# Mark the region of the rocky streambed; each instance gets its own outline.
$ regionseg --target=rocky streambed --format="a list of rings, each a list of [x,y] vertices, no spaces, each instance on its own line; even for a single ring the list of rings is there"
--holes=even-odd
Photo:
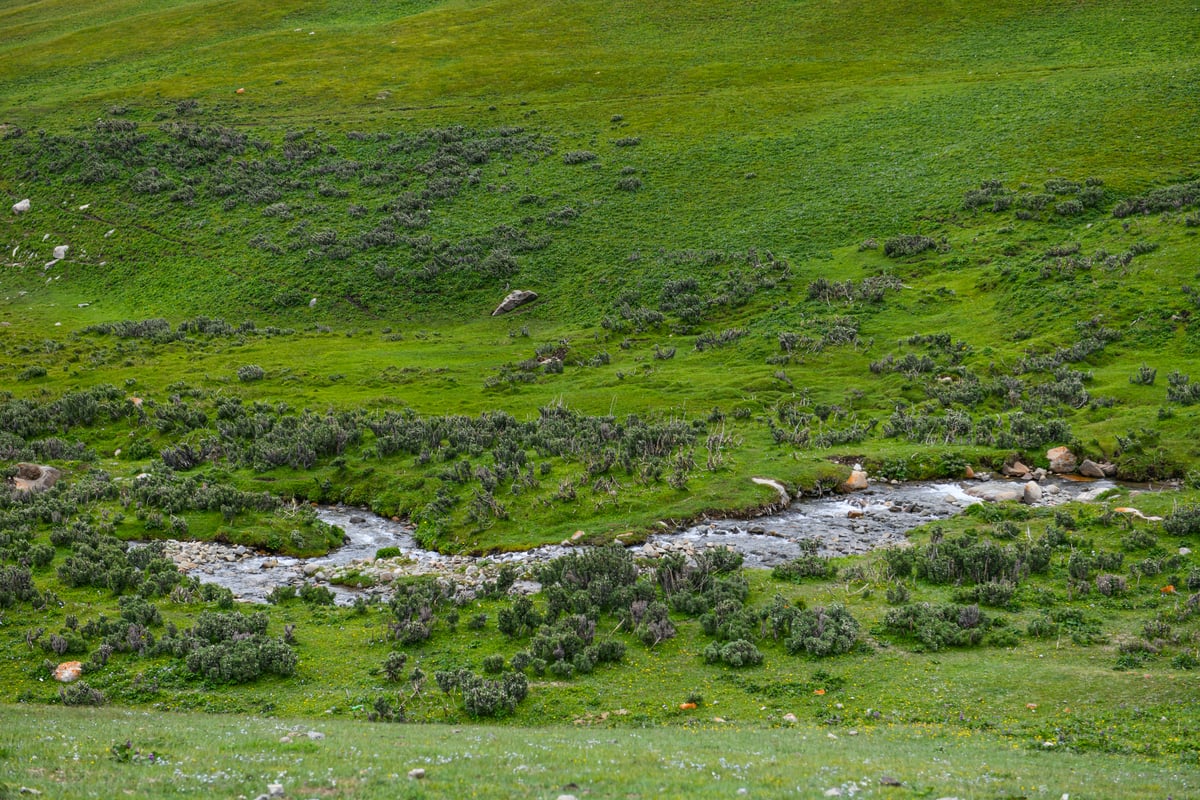
[[[803,540],[817,539],[825,556],[852,555],[904,543],[909,530],[935,520],[952,517],[973,503],[1016,499],[1036,505],[1054,505],[1072,500],[1091,501],[1116,485],[1110,480],[1079,481],[1047,476],[1039,481],[1036,499],[1026,481],[994,480],[947,482],[878,483],[851,494],[797,500],[780,512],[751,520],[715,520],[656,535],[634,549],[637,555],[654,558],[673,552],[691,554],[712,547],[732,547],[743,553],[748,567],[770,567],[800,555]],[[244,547],[208,542],[168,541],[166,551],[185,573],[229,588],[242,601],[263,602],[274,587],[310,583],[330,584],[340,603],[349,603],[362,591],[386,591],[387,585],[404,576],[432,575],[454,580],[467,593],[495,574],[502,564],[529,566],[558,557],[571,550],[570,544],[553,545],[481,558],[440,554],[420,547],[409,525],[348,507],[321,507],[317,516],[347,532],[347,543],[324,556],[306,559],[266,554]],[[376,559],[376,551],[386,547],[398,548],[400,556]],[[516,590],[537,591],[538,585],[522,580]]]

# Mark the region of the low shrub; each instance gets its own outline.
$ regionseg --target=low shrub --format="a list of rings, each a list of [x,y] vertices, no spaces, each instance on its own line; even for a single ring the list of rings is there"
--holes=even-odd
[[[763,662],[763,654],[753,643],[745,639],[738,639],[722,644],[715,642],[708,645],[703,652],[704,659],[708,663],[722,663],[732,667],[757,666]]]
[[[884,241],[884,252],[886,256],[893,258],[916,255],[937,247],[937,242],[930,237],[921,235],[907,234],[890,238]]]
[[[834,603],[828,607],[797,611],[791,623],[791,636],[784,643],[789,653],[797,654],[802,652],[812,656],[823,657],[847,653],[856,646],[860,629],[859,623],[843,605]]]
[[[977,605],[967,605],[919,603],[906,605],[888,611],[885,617],[884,626],[890,632],[915,639],[928,649],[934,651],[949,647],[973,646],[981,643],[991,623],[987,616],[982,613]]]

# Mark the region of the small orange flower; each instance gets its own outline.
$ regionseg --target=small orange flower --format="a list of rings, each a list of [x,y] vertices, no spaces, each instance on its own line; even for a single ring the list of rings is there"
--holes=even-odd
[[[815,695],[823,695],[826,693],[824,689],[817,689],[812,693]]]
[[[1159,590],[1164,594],[1176,594],[1176,589],[1174,585],[1168,584]]]
[[[691,710],[697,708],[697,704],[693,702],[684,702],[679,705],[680,710]]]

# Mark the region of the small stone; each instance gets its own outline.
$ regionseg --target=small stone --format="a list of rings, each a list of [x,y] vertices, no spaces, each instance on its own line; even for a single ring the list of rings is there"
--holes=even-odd
[[[284,786],[280,783],[268,784],[267,791],[268,789],[268,795],[272,797],[280,797],[284,795]]]
[[[66,258],[66,256],[69,250],[69,246],[65,245],[59,245],[54,248],[53,253],[54,259],[59,260]]]
[[[1100,465],[1094,462],[1089,459],[1085,459],[1079,466],[1079,474],[1086,477],[1095,478],[1100,479],[1106,477],[1104,472]]]
[[[783,721],[791,723],[795,723],[799,720],[794,713],[788,713],[783,716]]]
[[[889,786],[902,786],[902,782],[895,778],[889,775],[882,775],[879,780],[880,785]]]
[[[1179,556],[1189,556],[1192,552],[1190,548],[1186,547],[1179,547]]]
[[[326,738],[324,733],[317,731],[308,731],[306,735],[308,739],[314,741],[318,741],[322,740]]]
[[[28,199],[23,199],[12,206],[12,212],[15,214],[22,214],[28,212],[31,208],[31,201]]]
[[[1025,484],[1022,495],[1022,502],[1028,505],[1034,505],[1042,499],[1042,490],[1039,484],[1034,481],[1030,481]]]
[[[68,683],[72,682],[78,679],[82,673],[82,664],[78,661],[69,661],[59,664],[55,669],[53,675],[54,679],[59,682]]]
[[[292,742],[292,738],[286,735],[279,738],[279,742],[286,744]]]
[[[1004,466],[1001,471],[1004,476],[1011,477],[1021,477],[1030,473],[1030,469],[1018,460],[1014,460],[1013,462]]]
[[[409,780],[423,780],[426,776],[426,771],[422,768],[414,768],[407,773]]]

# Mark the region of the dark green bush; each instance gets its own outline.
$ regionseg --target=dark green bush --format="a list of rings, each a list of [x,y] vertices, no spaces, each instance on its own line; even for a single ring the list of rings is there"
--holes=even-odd
[[[462,698],[465,710],[473,717],[494,717],[512,713],[518,704],[524,700],[528,693],[528,681],[522,672],[507,672],[498,680],[482,678],[465,669],[435,672],[435,680],[442,691],[448,695],[459,694]]]
[[[1006,608],[1011,605],[1016,591],[1016,585],[1009,581],[999,580],[975,585],[955,593],[955,601],[961,603],[975,603],[996,608]]]
[[[332,590],[327,587],[314,584],[305,584],[299,588],[298,593],[299,598],[304,602],[311,605],[333,605],[335,600],[335,595]]]
[[[387,680],[394,682],[400,682],[404,677],[404,671],[407,661],[407,654],[400,651],[391,651],[385,659],[382,669]]]
[[[13,606],[21,602],[33,602],[39,599],[40,595],[33,583],[31,571],[25,566],[2,566],[0,570],[0,608],[5,608]]]
[[[243,382],[251,382],[261,380],[265,377],[265,371],[261,366],[255,365],[245,365],[238,368],[236,372],[239,380]]]
[[[946,647],[976,645],[980,643],[991,623],[975,604],[965,606],[952,604],[936,605],[928,603],[905,605],[888,611],[884,623],[885,629],[898,635],[914,638],[926,648],[935,651]]]
[[[79,681],[59,689],[59,698],[63,705],[72,706],[102,706],[106,701],[104,693],[91,687],[84,681]]]
[[[791,622],[791,637],[784,643],[791,654],[805,653],[819,658],[849,652],[857,643],[860,625],[842,604],[832,604],[827,608],[819,608],[798,611]]]
[[[722,644],[716,642],[709,644],[705,649],[703,654],[706,663],[722,663],[733,667],[756,666],[762,663],[763,655],[753,643],[744,639],[739,639]]]
[[[500,609],[498,613],[497,621],[500,632],[511,638],[530,636],[542,623],[542,617],[534,609],[532,601],[528,596],[520,595],[513,599],[512,604],[508,607]]]
[[[889,257],[894,258],[915,255],[937,247],[937,242],[931,237],[913,234],[907,234],[890,238],[884,241],[884,253]]]
[[[1164,531],[1171,535],[1181,537],[1193,536],[1200,533],[1200,504],[1190,504],[1176,507],[1165,518],[1163,522]]]
[[[773,579],[798,582],[806,578],[831,579],[837,575],[837,569],[828,558],[819,556],[820,542],[814,539],[806,539],[798,543],[803,554],[773,568],[772,575]]]
[[[277,585],[266,596],[267,602],[273,604],[281,604],[297,598],[297,588],[290,585]]]
[[[270,673],[282,676],[288,676],[294,673],[297,659],[293,650],[281,640],[268,638],[264,636],[254,636],[201,647],[188,654],[186,660],[187,669],[215,683],[242,683],[252,681],[264,674]]]

